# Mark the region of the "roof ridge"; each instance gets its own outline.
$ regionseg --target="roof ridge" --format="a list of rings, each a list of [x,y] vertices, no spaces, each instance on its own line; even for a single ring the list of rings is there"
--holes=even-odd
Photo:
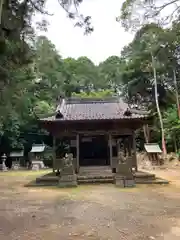
[[[85,104],[92,103],[114,103],[119,102],[119,98],[117,97],[106,97],[102,98],[94,97],[90,98],[86,97],[79,98],[81,97],[72,97],[70,98],[66,98],[66,103],[69,104],[80,104],[87,103]]]

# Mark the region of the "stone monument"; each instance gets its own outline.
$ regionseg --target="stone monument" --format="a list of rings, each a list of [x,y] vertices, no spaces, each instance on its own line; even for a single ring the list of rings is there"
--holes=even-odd
[[[115,185],[118,187],[133,187],[135,186],[135,182],[134,177],[132,171],[132,161],[131,157],[129,157],[125,158],[120,152],[118,155],[118,163],[116,171],[115,180]]]
[[[3,171],[7,171],[7,168],[5,162],[7,158],[6,154],[3,154],[1,157],[2,164],[1,162],[0,166],[0,170]]]
[[[64,158],[62,159],[63,163],[62,163],[63,165],[60,173],[59,182],[59,187],[77,187],[77,175],[75,173],[73,163],[73,155],[71,154],[66,154]]]

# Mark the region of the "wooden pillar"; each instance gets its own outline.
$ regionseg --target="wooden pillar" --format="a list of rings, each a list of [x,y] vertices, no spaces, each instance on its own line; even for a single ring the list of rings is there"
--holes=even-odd
[[[76,137],[76,172],[79,172],[79,134],[77,134]]]
[[[135,132],[133,132],[132,139],[133,153],[133,167],[135,167],[135,170],[138,171],[137,161],[136,150],[136,143],[135,136]]]
[[[112,157],[113,157],[112,154],[112,136],[113,135],[109,134],[109,152],[110,160],[110,164],[111,168],[113,168]]]
[[[56,156],[56,138],[54,135],[53,140],[53,172],[55,172]]]
[[[132,156],[132,136],[128,136],[128,144],[127,142],[128,146],[128,156]]]
[[[118,138],[117,143],[117,155],[118,157],[118,153],[120,152],[120,142]]]

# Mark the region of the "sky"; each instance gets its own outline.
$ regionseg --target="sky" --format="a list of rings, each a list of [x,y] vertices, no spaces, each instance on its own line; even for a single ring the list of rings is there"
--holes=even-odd
[[[48,32],[38,32],[38,34],[42,34],[47,36],[52,42],[56,47],[60,54],[63,58],[70,57],[77,58],[81,56],[86,56],[90,59],[96,64],[100,63],[110,56],[115,55],[121,56],[119,55],[123,47],[129,43],[133,38],[132,34],[125,32],[121,24],[116,22],[116,17],[119,15],[122,1],[118,0],[84,0],[80,8],[80,12],[87,16],[87,15],[92,17],[92,24],[94,28],[94,32],[87,36],[84,35],[83,29],[74,26],[74,24],[71,20],[67,18],[67,14],[65,12],[58,3],[58,0],[48,0],[46,9],[47,8],[49,13],[54,14],[45,18],[49,21]],[[42,18],[42,16],[36,16],[36,19]]]

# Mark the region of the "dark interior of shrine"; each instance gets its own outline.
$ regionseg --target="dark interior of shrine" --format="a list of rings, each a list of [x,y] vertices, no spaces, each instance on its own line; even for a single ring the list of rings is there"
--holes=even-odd
[[[107,136],[103,135],[100,135],[96,136],[81,136],[80,139],[80,143],[79,147],[80,151],[80,155],[79,162],[80,166],[85,166],[110,165],[110,159],[109,154],[108,141]]]

